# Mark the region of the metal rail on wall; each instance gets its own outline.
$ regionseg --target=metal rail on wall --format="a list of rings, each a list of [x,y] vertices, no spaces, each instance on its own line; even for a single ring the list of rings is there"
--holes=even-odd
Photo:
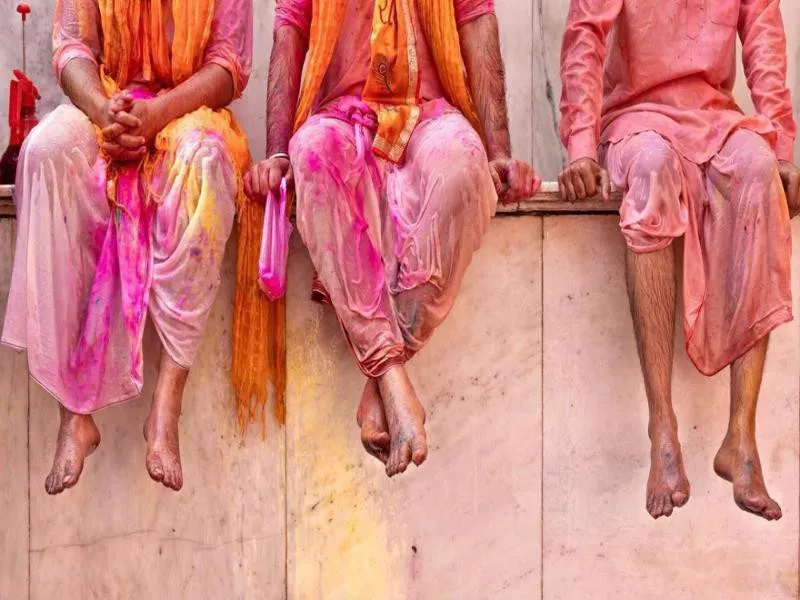
[[[613,192],[611,203],[604,203],[598,198],[576,203],[565,202],[561,200],[557,182],[544,182],[539,192],[529,199],[515,203],[498,206],[497,213],[504,216],[526,214],[569,214],[592,213],[614,213],[618,210],[621,197],[618,192]],[[13,198],[14,186],[0,186],[0,218],[14,217],[16,213]]]

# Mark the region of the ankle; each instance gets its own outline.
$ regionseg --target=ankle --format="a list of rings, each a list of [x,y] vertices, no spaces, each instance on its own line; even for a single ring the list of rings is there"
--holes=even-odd
[[[651,421],[648,426],[648,435],[652,444],[667,442],[677,442],[678,436],[678,428],[676,419],[674,417],[671,419],[660,419]]]

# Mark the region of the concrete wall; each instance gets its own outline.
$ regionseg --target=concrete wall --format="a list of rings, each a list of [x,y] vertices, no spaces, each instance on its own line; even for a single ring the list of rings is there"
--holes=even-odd
[[[643,509],[648,464],[645,402],[623,287],[623,247],[613,216],[498,217],[471,269],[455,311],[410,369],[429,412],[430,459],[423,468],[391,482],[361,448],[353,419],[362,381],[346,350],[331,311],[307,302],[311,265],[297,238],[292,245],[289,296],[289,397],[286,429],[271,424],[266,442],[253,430],[245,440],[238,438],[228,377],[233,255],[187,395],[181,433],[186,484],[181,494],[168,493],[147,479],[140,428],[152,388],[140,400],[98,415],[104,440],[75,489],[52,499],[42,489],[56,440],[57,412],[54,402],[25,376],[25,358],[0,349],[0,387],[6,395],[0,411],[0,505],[4,510],[0,554],[0,598],[182,598],[405,599],[760,598],[798,598],[800,348],[797,325],[784,326],[773,338],[759,416],[759,435],[767,483],[784,508],[784,520],[767,524],[736,509],[728,486],[713,475],[710,463],[725,429],[728,375],[707,379],[696,373],[680,350],[676,359],[675,396],[694,497],[670,519],[653,522]],[[560,95],[557,60],[567,0],[517,0],[498,4],[507,64],[514,144],[519,156],[533,160],[547,179],[562,165],[553,99]],[[250,88],[237,107],[256,157],[264,156],[264,93],[273,1],[257,4],[255,69]],[[33,2],[28,69],[44,94],[43,111],[61,100],[48,68],[50,2]],[[0,29],[6,42],[0,61],[0,82],[19,61],[12,1],[0,0]],[[783,9],[790,37],[790,84],[800,89],[800,11],[787,0]],[[13,253],[13,221],[0,221],[0,316],[4,311]],[[152,387],[158,350],[156,336],[148,330],[146,379]]]

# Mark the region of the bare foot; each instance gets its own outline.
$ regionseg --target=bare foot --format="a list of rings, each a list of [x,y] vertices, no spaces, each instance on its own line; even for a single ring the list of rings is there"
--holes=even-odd
[[[357,423],[361,430],[361,441],[366,451],[384,464],[388,461],[390,449],[390,437],[389,430],[377,380],[372,378],[367,380],[357,412]]]
[[[780,506],[769,496],[764,481],[758,451],[754,440],[748,440],[743,436],[736,436],[728,435],[723,442],[714,460],[714,470],[722,478],[732,483],[735,503],[743,510],[762,517],[768,521],[777,520],[783,516]]]
[[[682,507],[688,502],[690,495],[690,484],[686,475],[680,445],[675,432],[651,435],[651,464],[647,487],[647,496],[646,507],[649,514],[655,519],[664,516],[669,517],[672,513],[674,508]]]
[[[99,446],[101,439],[101,435],[91,415],[81,415],[73,413],[60,406],[61,419],[55,455],[51,471],[46,478],[45,487],[48,494],[54,495],[74,486],[78,481],[83,468],[85,458],[91,454]]]
[[[182,489],[183,481],[179,442],[179,414],[172,411],[162,403],[154,399],[150,414],[145,424],[143,433],[147,444],[146,466],[151,478],[176,491]]]
[[[424,409],[420,403],[403,366],[396,366],[379,378],[378,384],[387,419],[391,442],[389,457],[386,464],[386,473],[390,477],[404,472],[412,461],[417,467],[424,462],[427,456],[427,443],[424,425],[426,416]]]

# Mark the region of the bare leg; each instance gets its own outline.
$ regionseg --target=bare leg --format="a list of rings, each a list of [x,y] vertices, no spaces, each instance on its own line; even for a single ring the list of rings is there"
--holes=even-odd
[[[150,413],[144,427],[144,436],[147,442],[146,466],[151,478],[176,491],[181,489],[183,482],[179,443],[179,422],[183,393],[189,372],[176,364],[169,356],[167,352],[163,352],[158,379]]]
[[[91,415],[81,415],[72,412],[60,405],[60,424],[56,450],[51,471],[46,478],[45,487],[48,494],[54,495],[74,486],[78,481],[83,468],[85,458],[91,454],[99,446],[101,439],[101,435]]]
[[[405,471],[411,462],[418,466],[424,462],[427,456],[427,445],[425,427],[425,412],[403,366],[395,366],[378,378],[378,385],[383,402],[391,439],[391,447],[386,467],[386,473],[390,477]]]
[[[671,391],[676,284],[674,247],[670,246],[657,252],[637,254],[628,249],[626,258],[628,291],[641,366],[643,372],[649,408],[649,422],[648,431],[651,442],[651,466],[647,486],[646,508],[652,517],[671,516],[673,508],[683,506],[689,499],[690,485],[685,472],[677,430],[677,420],[672,406]]]
[[[734,362],[731,368],[731,395],[730,418],[727,434],[715,458],[714,469],[719,476],[732,483],[735,502],[741,509],[763,517],[768,520],[781,519],[782,513],[780,506],[769,496],[764,481],[755,436],[755,416],[768,344],[768,335],[752,349]]]
[[[377,379],[371,378],[367,380],[357,412],[357,423],[361,430],[361,441],[366,451],[384,464],[388,462],[390,447],[390,434]]]

